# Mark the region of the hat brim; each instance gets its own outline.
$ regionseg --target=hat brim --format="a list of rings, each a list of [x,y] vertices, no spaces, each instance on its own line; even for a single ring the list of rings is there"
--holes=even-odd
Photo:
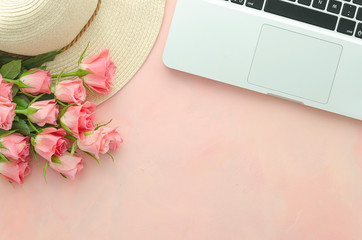
[[[112,60],[116,64],[117,68],[114,78],[113,89],[108,95],[103,95],[91,93],[88,94],[87,100],[99,104],[108,99],[126,85],[143,64],[150,52],[158,35],[164,14],[165,0],[102,0],[102,4],[98,13],[94,20],[83,35],[72,47],[58,55],[55,60],[46,64],[49,70],[53,73],[76,71],[78,59],[89,42],[90,44],[85,56],[85,58],[99,53],[102,49],[107,48],[110,50],[110,56]]]

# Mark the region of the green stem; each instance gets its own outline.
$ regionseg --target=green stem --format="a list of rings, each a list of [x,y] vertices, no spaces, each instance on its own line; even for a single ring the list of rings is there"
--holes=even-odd
[[[65,135],[64,137],[70,140],[77,141],[77,138],[74,137],[70,135]]]
[[[27,109],[23,109],[21,110],[15,110],[13,111],[17,114],[20,114],[27,115]]]
[[[84,80],[83,81],[83,85],[89,92],[94,93],[94,91],[90,89],[88,85],[86,84]]]
[[[83,77],[87,75],[87,74],[91,74],[91,72],[81,69],[79,69],[75,72],[73,72],[61,74],[60,75],[60,77],[69,77],[74,76]],[[59,75],[52,75],[52,78],[58,78],[59,76]]]
[[[67,73],[61,74],[60,77],[67,77],[74,76],[78,76],[78,72],[69,72],[71,73]],[[58,78],[59,76],[60,75],[52,75],[52,78]]]
[[[32,98],[35,98],[38,97],[31,94],[25,92],[21,89],[20,88],[20,92],[25,95]]]
[[[35,97],[34,98],[29,104],[29,106],[39,99],[45,95],[45,93],[44,93],[42,94],[41,94]]]
[[[39,134],[40,132],[33,124],[30,120],[29,118],[27,119],[30,126],[35,132]]]
[[[59,104],[64,107],[68,106],[67,105],[58,100],[56,100],[58,104]]]

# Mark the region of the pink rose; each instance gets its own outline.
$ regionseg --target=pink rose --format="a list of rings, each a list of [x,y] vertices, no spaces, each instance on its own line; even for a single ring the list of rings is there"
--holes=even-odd
[[[2,97],[8,99],[10,101],[12,101],[12,89],[13,83],[7,83],[7,82],[3,80],[1,73],[0,75],[0,97]]]
[[[44,126],[45,124],[49,124],[56,125],[57,118],[59,113],[59,107],[56,103],[55,99],[50,99],[52,100],[37,101],[30,105],[31,108],[34,108],[39,110],[35,113],[28,116],[31,122],[35,123],[40,126]]]
[[[72,106],[67,109],[65,113],[61,118],[60,120],[62,124],[67,126],[73,133],[76,138],[81,138],[83,137],[83,133],[87,131],[92,131],[95,129],[95,125],[94,121],[95,117],[95,111],[96,107],[95,103],[87,102],[82,105],[76,106]]]
[[[24,181],[24,177],[28,175],[30,171],[30,169],[28,165],[28,162],[21,162],[13,163],[15,162],[10,162],[10,165],[5,162],[0,162],[0,174],[6,179],[10,181],[15,182],[19,184],[23,184]]]
[[[12,123],[16,114],[15,115],[14,109],[15,111],[16,104],[9,101],[9,99],[2,97],[0,97],[0,128],[6,130],[10,130],[12,126]]]
[[[54,93],[57,99],[63,102],[80,104],[85,101],[86,95],[86,90],[84,86],[83,85],[83,81],[79,78],[75,80],[66,80],[59,82],[55,88],[55,93]]]
[[[36,152],[37,153],[41,156],[47,160],[51,162],[51,158],[53,155],[60,156],[69,148],[69,141],[63,137],[66,135],[66,131],[64,129],[46,128],[44,130],[35,137],[35,143],[34,148]]]
[[[109,93],[113,87],[114,75],[116,68],[115,64],[108,58],[109,53],[109,49],[105,49],[98,55],[96,55],[85,60],[80,64],[80,68],[87,71],[91,72],[93,73],[88,75],[84,76],[84,80],[88,87],[95,92],[105,95]]]
[[[20,134],[14,133],[0,138],[0,141],[6,149],[0,149],[0,153],[4,155],[7,159],[14,161],[28,161],[29,159],[29,152],[30,146],[29,141],[29,137],[25,137]]]
[[[116,130],[115,128],[104,127],[100,127],[99,129],[93,132],[89,132],[85,134],[83,139],[78,140],[78,147],[83,151],[88,152],[92,154],[97,158],[99,158],[99,153],[103,153],[102,154],[106,153],[110,150],[117,150],[122,142],[122,139],[119,134]]]
[[[20,79],[22,82],[29,86],[30,86],[35,88],[24,88],[22,89],[24,92],[36,95],[40,93],[46,93],[50,94],[51,93],[50,86],[52,75],[48,72],[50,71],[46,71],[39,69],[36,70],[36,71],[32,73],[22,77]],[[34,69],[29,70],[32,71],[36,69]]]
[[[82,158],[76,155],[71,156],[70,153],[66,152],[61,156],[59,157],[59,161],[60,160],[62,164],[50,162],[49,165],[52,169],[62,174],[68,178],[72,180],[74,179],[76,174],[80,172],[83,169]]]

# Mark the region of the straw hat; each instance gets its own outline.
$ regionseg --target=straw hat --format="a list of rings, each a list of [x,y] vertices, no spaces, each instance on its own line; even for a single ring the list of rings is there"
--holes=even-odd
[[[66,48],[63,52],[57,56],[53,62],[47,63],[48,68],[53,73],[59,73],[64,70],[68,72],[76,70],[78,59],[89,42],[90,43],[85,58],[99,53],[103,49],[107,47],[110,51],[110,56],[118,68],[115,75],[114,88],[108,96],[90,94],[88,99],[99,104],[113,95],[128,82],[143,64],[153,46],[159,31],[163,16],[165,0],[20,0],[0,0],[0,50],[9,53],[31,56],[59,49]]]

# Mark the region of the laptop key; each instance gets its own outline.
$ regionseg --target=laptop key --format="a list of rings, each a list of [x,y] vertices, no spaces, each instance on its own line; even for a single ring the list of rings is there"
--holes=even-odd
[[[362,39],[362,23],[358,23],[356,30],[355,36]]]
[[[298,0],[298,3],[309,6],[311,4],[311,0]]]
[[[236,3],[242,5],[244,2],[244,0],[231,0],[232,3]]]
[[[357,20],[362,20],[362,8],[358,8],[358,11],[356,17]]]
[[[246,6],[249,7],[256,9],[261,10],[263,6],[264,0],[247,0],[246,2]]]
[[[315,10],[308,8],[303,7],[299,5],[294,4],[278,0],[266,0],[266,5],[265,3],[264,11],[299,21],[331,30],[333,30],[336,28],[338,17],[334,15]]]
[[[357,22],[353,21],[343,18],[341,18],[338,25],[337,30],[338,32],[349,35],[353,35],[354,30],[356,23]]]
[[[356,6],[345,3],[342,10],[342,15],[350,18],[354,18],[354,17],[356,10]]]
[[[313,6],[315,8],[317,8],[323,10],[325,9],[327,2],[327,0],[314,0],[313,3],[312,7]]]
[[[339,14],[341,9],[342,3],[343,2],[332,0],[330,0],[328,4],[327,11],[337,14]]]
[[[353,0],[353,3],[357,4],[362,5],[362,0]]]

